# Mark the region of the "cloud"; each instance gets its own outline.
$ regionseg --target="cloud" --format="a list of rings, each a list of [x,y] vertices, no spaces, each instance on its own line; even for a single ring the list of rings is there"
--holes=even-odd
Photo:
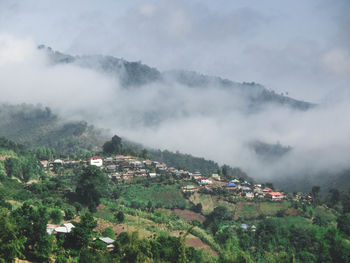
[[[326,53],[323,57],[323,63],[327,70],[334,74],[341,76],[349,76],[350,74],[350,54],[348,50],[340,49],[333,49]]]
[[[348,113],[349,109],[349,25],[347,0],[337,5],[331,0],[287,4],[274,1],[262,4],[259,0],[250,5],[245,1],[226,2],[224,7],[211,1],[139,1],[135,2],[105,1],[98,5],[87,1],[48,3],[44,1],[1,1],[0,13],[0,89],[3,101],[41,103],[49,106],[66,118],[86,120],[148,146],[185,152],[241,167],[254,177],[259,178],[273,176],[302,175],[308,172],[316,174],[325,169],[340,170],[350,164],[348,135],[350,130]],[[319,107],[306,112],[301,112],[274,106],[263,108],[260,113],[250,114],[243,111],[248,102],[227,90],[223,90],[214,85],[200,90],[190,89],[170,80],[165,85],[156,83],[133,90],[122,89],[118,80],[101,73],[71,65],[50,66],[45,56],[35,48],[41,42],[61,51],[79,54],[109,54],[131,60],[141,60],[162,70],[181,68],[230,78],[236,81],[256,81],[279,92],[288,91],[292,97],[319,102]],[[247,145],[254,140],[293,146],[293,150],[278,161],[270,163],[259,159]]]

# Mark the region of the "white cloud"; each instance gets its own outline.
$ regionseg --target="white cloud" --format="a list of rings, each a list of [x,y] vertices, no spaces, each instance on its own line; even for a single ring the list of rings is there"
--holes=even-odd
[[[323,61],[324,65],[329,72],[340,76],[349,76],[350,74],[350,54],[348,50],[340,49],[334,49],[324,54],[323,59]]]

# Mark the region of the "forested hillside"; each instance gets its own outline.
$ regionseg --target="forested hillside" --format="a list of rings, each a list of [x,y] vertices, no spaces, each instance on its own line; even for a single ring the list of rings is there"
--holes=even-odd
[[[14,105],[0,104],[0,136],[4,136],[28,147],[32,149],[43,146],[47,147],[54,148],[57,154],[65,156],[75,154],[82,154],[92,150],[98,150],[106,139],[101,131],[83,121],[72,122],[68,122],[61,119],[56,115],[47,107],[36,106],[28,104]]]
[[[39,164],[36,154],[15,143],[4,138],[0,139],[0,262],[12,262],[16,259],[27,260],[31,262],[50,262],[54,260],[59,263],[74,262],[171,262],[175,263],[196,262],[215,262],[219,263],[240,262],[296,263],[309,262],[350,262],[350,192],[332,191],[327,198],[320,198],[320,188],[315,186],[307,193],[283,193],[280,200],[271,199],[272,193],[264,195],[262,191],[272,191],[273,184],[253,184],[242,177],[236,175],[233,183],[224,166],[220,172],[221,178],[212,176],[210,185],[203,177],[174,169],[155,161],[136,156],[118,155],[111,159],[111,150],[124,151],[117,136],[111,141],[106,141],[104,149],[109,151],[109,155],[95,156],[87,160],[63,160]],[[102,165],[89,165],[90,161],[101,158]],[[248,196],[247,189],[254,192],[253,197]],[[97,152],[90,152],[90,157]]]

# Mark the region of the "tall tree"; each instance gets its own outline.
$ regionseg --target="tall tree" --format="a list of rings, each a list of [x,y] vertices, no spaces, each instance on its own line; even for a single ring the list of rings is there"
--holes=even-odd
[[[119,136],[115,135],[114,135],[111,140],[104,143],[103,148],[103,152],[107,154],[120,154],[122,150],[122,140]]]
[[[92,240],[93,229],[97,226],[97,222],[93,217],[91,213],[87,213],[81,216],[81,220],[75,227],[69,235],[66,242],[66,246],[70,247],[71,248],[79,250],[83,248],[87,248],[89,244]]]
[[[101,197],[106,190],[107,186],[108,179],[106,175],[98,168],[94,166],[89,166],[84,169],[81,175],[76,188],[76,193],[81,203],[87,206],[91,211],[95,211],[96,207],[99,205]]]
[[[20,236],[18,231],[18,227],[9,215],[9,212],[5,209],[1,209],[0,212],[0,262],[12,262],[15,257],[22,255],[21,251],[23,250],[24,246],[25,238]]]

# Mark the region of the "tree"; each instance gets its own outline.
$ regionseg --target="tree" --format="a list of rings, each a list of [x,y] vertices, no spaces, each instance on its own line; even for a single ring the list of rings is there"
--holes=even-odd
[[[64,219],[66,220],[70,220],[74,218],[74,213],[72,209],[67,208],[67,209],[64,210],[65,214]]]
[[[338,229],[342,232],[350,236],[350,213],[345,213],[340,216],[337,221],[338,225]]]
[[[331,189],[330,188],[329,193],[330,195],[328,204],[330,207],[334,207],[340,200],[340,193],[338,189],[333,189],[335,188]]]
[[[120,211],[115,215],[115,219],[120,223],[124,222],[125,217],[123,212],[121,211]]]
[[[114,237],[114,232],[112,227],[107,227],[102,233],[103,236],[105,237],[109,237],[113,239]]]
[[[55,209],[51,211],[50,214],[50,219],[51,219],[53,224],[60,224],[61,220],[62,222],[63,217],[61,211],[59,209]]]
[[[122,140],[119,136],[115,135],[114,135],[111,140],[104,143],[103,148],[103,152],[107,154],[117,154],[121,153],[122,149]]]
[[[0,212],[0,262],[12,262],[14,258],[18,256],[22,256],[21,250],[22,251],[24,247],[25,238],[19,236],[18,228],[6,209],[1,209]]]
[[[92,239],[93,229],[97,226],[97,222],[93,217],[91,213],[87,213],[81,216],[81,220],[73,229],[69,235],[67,239],[66,246],[79,250],[88,246]]]
[[[202,211],[202,205],[203,204],[199,203],[193,207],[193,211],[199,213],[203,212]]]
[[[320,186],[313,186],[312,189],[312,194],[313,202],[316,206],[319,202],[319,198]]]
[[[53,246],[53,236],[48,235],[46,231],[46,227],[48,220],[48,215],[46,207],[41,206],[37,209],[35,209],[25,202],[22,206],[13,212],[13,216],[15,219],[21,236],[26,237],[25,248],[25,254],[26,254],[40,261],[46,260],[50,257]]]
[[[148,212],[152,211],[153,207],[152,203],[150,200],[147,205],[147,208]]]
[[[108,179],[106,175],[100,170],[94,166],[89,166],[84,169],[81,175],[76,188],[76,193],[81,203],[87,206],[90,211],[95,211],[100,202],[100,199],[104,192],[106,192]]]

